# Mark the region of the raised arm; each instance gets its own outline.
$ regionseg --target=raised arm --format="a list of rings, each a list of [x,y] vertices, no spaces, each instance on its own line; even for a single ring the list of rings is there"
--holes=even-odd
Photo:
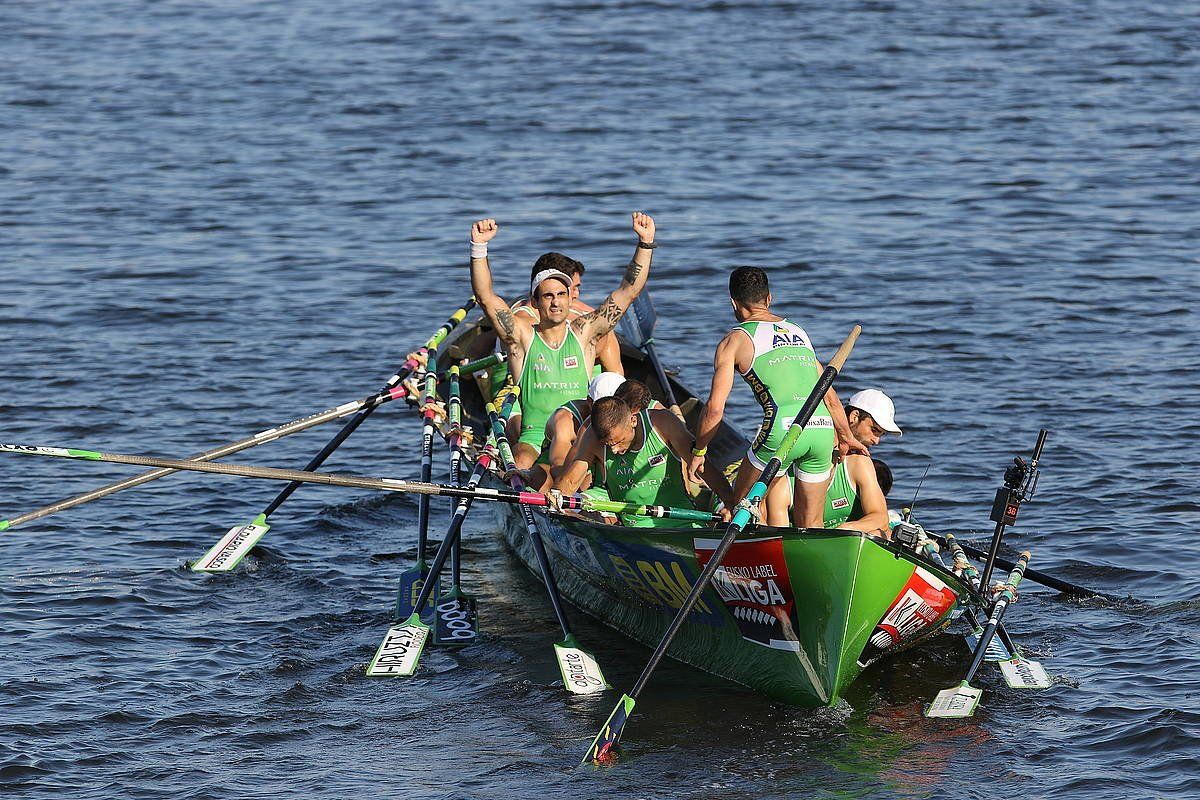
[[[529,338],[522,333],[531,326],[528,321],[515,317],[506,302],[494,292],[491,272],[487,254],[487,244],[498,232],[498,225],[494,219],[485,219],[474,222],[471,231],[471,251],[470,270],[473,293],[479,304],[497,331],[497,335],[505,345],[510,355]]]
[[[700,481],[704,468],[707,447],[715,436],[721,424],[729,394],[732,389],[736,364],[737,349],[740,339],[728,335],[718,344],[714,358],[714,370],[709,397],[698,424],[695,445],[688,459],[688,479],[694,482]]]
[[[595,342],[615,328],[622,315],[644,288],[648,279],[655,242],[655,224],[651,216],[635,211],[632,216],[632,226],[639,239],[633,258],[627,267],[619,287],[607,296],[598,308],[578,318],[573,324],[585,340]]]

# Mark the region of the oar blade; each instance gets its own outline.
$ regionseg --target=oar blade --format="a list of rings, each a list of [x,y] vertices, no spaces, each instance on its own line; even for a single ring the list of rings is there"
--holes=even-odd
[[[478,618],[476,600],[472,597],[459,592],[452,592],[438,602],[435,609],[434,642],[440,646],[463,647],[475,643],[478,638]]]
[[[1010,659],[999,662],[999,667],[1008,686],[1015,689],[1046,689],[1052,685],[1052,680],[1041,663],[1026,659],[1018,655]]]
[[[964,681],[960,686],[945,689],[939,692],[925,712],[925,716],[931,718],[965,718],[973,715],[980,701],[983,689],[972,687]]]
[[[413,614],[400,625],[390,628],[371,661],[368,665],[365,674],[369,677],[408,677],[415,673],[421,655],[429,637],[431,629],[423,623],[418,615]]]
[[[555,644],[556,657],[562,676],[564,687],[573,694],[592,694],[611,688],[605,679],[598,663],[592,653],[580,647],[578,642],[573,635]]]
[[[609,762],[615,759],[615,750],[618,745],[625,724],[635,705],[635,699],[624,693],[604,725],[591,744],[586,755],[581,764],[601,764]]]
[[[191,566],[192,571],[214,573],[232,571],[270,528],[264,515],[260,515],[249,523],[233,527],[208,551]]]
[[[415,604],[422,590],[428,571],[428,565],[422,560],[404,572],[400,578],[395,619],[404,620],[412,616],[415,610]],[[435,617],[432,610],[428,605],[425,610],[425,616],[431,623]],[[439,594],[440,586],[440,579],[435,585],[431,597],[435,597]]]
[[[1010,660],[1014,657],[998,636],[994,636],[989,642],[985,652],[984,660],[991,662],[1002,662]],[[974,652],[979,643],[979,639],[983,631],[982,626],[965,635],[965,640],[970,650]]]

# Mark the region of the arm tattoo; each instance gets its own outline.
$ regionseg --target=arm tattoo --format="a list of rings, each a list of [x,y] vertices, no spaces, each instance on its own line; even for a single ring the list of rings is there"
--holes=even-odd
[[[643,268],[644,267],[635,260],[629,263],[623,277],[623,282],[630,286],[634,285]]]
[[[498,312],[496,316],[496,322],[500,330],[502,339],[507,342],[515,340],[515,320],[511,310],[505,309]]]

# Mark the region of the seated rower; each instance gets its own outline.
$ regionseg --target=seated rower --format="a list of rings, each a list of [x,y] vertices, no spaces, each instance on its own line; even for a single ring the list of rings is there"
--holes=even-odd
[[[622,381],[611,395],[624,401],[634,413],[649,409],[664,409],[663,404],[653,399],[649,389],[643,382],[632,378],[622,379]],[[560,462],[551,461],[551,476],[555,482],[565,473],[567,467],[577,459],[578,450],[582,435],[590,426],[590,416],[584,418],[572,436],[572,443]],[[593,482],[594,473],[590,470],[581,488],[589,489]],[[597,494],[603,491],[597,487]],[[591,405],[588,409],[590,415]]]
[[[623,376],[615,373],[604,372],[591,380],[586,398],[569,401],[558,407],[550,416],[545,425],[545,437],[541,446],[541,453],[532,468],[523,475],[527,487],[544,492],[559,475],[578,436],[578,432],[586,423],[590,415],[594,401],[611,395],[625,380]]]
[[[610,332],[647,283],[654,243],[655,225],[651,217],[636,211],[631,220],[639,243],[619,285],[596,310],[569,320],[572,277],[557,269],[545,269],[535,274],[529,288],[539,319],[535,322],[526,315],[515,315],[504,300],[494,292],[486,245],[499,231],[494,219],[479,220],[472,226],[471,279],[475,297],[494,326],[509,358],[509,366],[520,388],[522,417],[519,435],[513,450],[518,469],[527,469],[537,460],[545,434],[545,425],[551,413],[566,401],[585,398],[600,339]]]
[[[890,470],[884,462],[861,455],[848,455],[835,465],[831,482],[827,490],[824,511],[824,527],[828,529],[840,528],[861,531],[870,535],[890,539],[891,533],[886,496],[892,485]]]
[[[695,508],[687,487],[683,458],[690,450],[693,443],[690,433],[671,412],[663,410],[634,410],[622,400],[612,397],[595,401],[593,406],[590,426],[581,434],[575,457],[555,487],[564,494],[573,494],[579,490],[591,466],[597,471],[610,498],[614,501],[684,508]],[[731,488],[722,472],[714,466],[705,465],[701,470],[702,480],[730,507],[735,504]],[[684,527],[676,520],[628,515],[620,515],[624,525],[639,527]]]

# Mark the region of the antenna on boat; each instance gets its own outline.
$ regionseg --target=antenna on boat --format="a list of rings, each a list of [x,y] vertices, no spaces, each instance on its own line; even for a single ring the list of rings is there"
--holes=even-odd
[[[904,509],[903,521],[907,523],[911,521],[912,512],[915,507],[918,495],[931,466],[932,462],[928,462],[926,467],[918,484],[914,492],[914,496],[908,507]]]

